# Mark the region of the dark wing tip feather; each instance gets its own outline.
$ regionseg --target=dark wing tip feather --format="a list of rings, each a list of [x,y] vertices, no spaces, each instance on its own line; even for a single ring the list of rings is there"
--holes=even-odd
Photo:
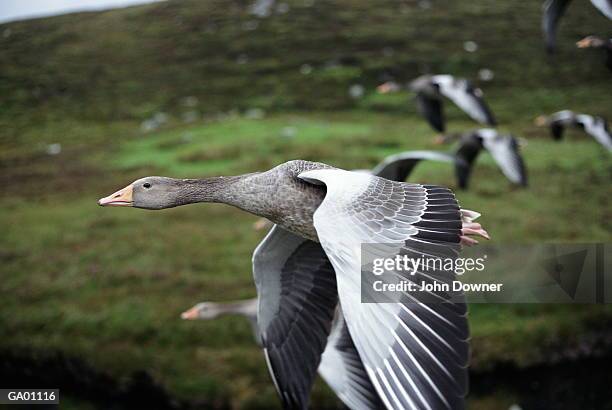
[[[564,125],[559,122],[552,122],[550,126],[551,130],[551,133],[554,140],[558,141],[562,139],[564,130]]]

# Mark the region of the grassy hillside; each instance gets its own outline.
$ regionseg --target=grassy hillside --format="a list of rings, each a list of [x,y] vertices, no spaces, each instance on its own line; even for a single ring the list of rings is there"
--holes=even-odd
[[[539,2],[455,1],[412,2],[322,1],[288,1],[289,9],[261,19],[248,13],[250,2],[194,1],[184,0],[98,13],[87,13],[0,25],[0,237],[0,334],[0,374],[52,383],[59,380],[69,396],[101,380],[124,389],[157,383],[173,398],[210,408],[267,408],[279,406],[260,351],[255,347],[248,324],[236,317],[200,324],[179,321],[179,312],[202,300],[222,300],[254,296],[249,256],[263,234],[252,229],[255,218],[228,207],[214,205],[185,207],[159,212],[98,208],[96,200],[138,177],[151,174],[191,177],[252,172],[295,158],[317,160],[348,168],[370,168],[386,155],[409,149],[441,149],[432,144],[433,133],[416,112],[407,94],[376,96],[374,86],[390,76],[403,80],[428,71],[453,73],[476,79],[480,68],[493,70],[494,80],[480,83],[502,129],[522,136],[531,185],[526,191],[512,188],[485,154],[479,158],[471,190],[457,193],[463,206],[483,212],[483,222],[497,243],[610,241],[612,213],[609,206],[612,161],[599,145],[578,132],[570,132],[566,141],[555,143],[532,123],[535,115],[564,108],[609,115],[612,106],[611,81],[598,53],[575,49],[572,42],[589,33],[605,34],[609,23],[587,1],[572,4],[560,28],[558,56],[546,57],[541,40]],[[604,355],[610,349],[612,312],[608,307],[588,306],[472,305],[473,373],[479,375],[508,364],[522,369],[583,357]],[[524,399],[521,392],[506,384],[485,391],[476,383],[471,408],[505,408]],[[454,186],[451,170],[441,165],[423,163],[410,180]],[[475,125],[450,104],[446,107],[451,130],[467,130]],[[335,408],[338,404],[322,382],[316,386],[313,401],[318,408]],[[363,85],[365,95],[354,99],[348,92],[353,85]],[[474,53],[464,51],[465,40],[478,43]],[[78,409],[84,405],[78,398],[69,404]],[[31,366],[12,368],[9,363],[26,363]],[[153,381],[142,381],[143,370]]]
[[[445,0],[424,1],[378,1],[372,4],[358,0],[324,1],[289,1],[285,14],[274,10],[269,18],[258,18],[249,13],[250,1],[182,0],[101,13],[85,13],[2,25],[4,35],[0,37],[0,90],[3,105],[2,110],[14,122],[21,112],[22,107],[35,108],[40,115],[53,113],[97,120],[104,119],[143,118],[159,109],[178,111],[183,97],[196,96],[201,102],[198,110],[208,113],[253,107],[276,109],[331,109],[352,107],[360,104],[347,95],[350,84],[362,84],[370,88],[389,75],[405,80],[427,71],[446,72],[472,77],[482,68],[492,69],[496,76],[492,86],[520,90],[524,88],[556,88],[562,84],[578,85],[590,90],[609,80],[600,54],[576,50],[573,43],[583,36],[593,33],[606,34],[609,26],[605,18],[587,2],[573,4],[562,22],[559,34],[559,54],[551,59],[542,52],[539,2],[500,2],[488,0],[467,3]],[[465,41],[475,41],[478,48],[473,54],[464,50]],[[602,105],[602,97],[597,95],[592,98]]]

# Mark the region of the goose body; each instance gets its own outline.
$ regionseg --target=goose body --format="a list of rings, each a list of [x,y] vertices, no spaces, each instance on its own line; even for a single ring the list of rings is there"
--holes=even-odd
[[[481,226],[473,221],[477,213],[461,210],[452,192],[448,189],[434,186],[396,182],[363,173],[345,171],[324,164],[298,160],[285,163],[265,172],[232,177],[221,177],[198,180],[181,180],[159,177],[146,177],[99,201],[100,205],[130,206],[148,209],[159,209],[200,202],[226,203],[271,220],[277,225],[255,251],[253,260],[254,274],[259,297],[258,324],[269,368],[285,408],[306,408],[313,379],[331,331],[335,306],[340,303],[348,331],[374,389],[387,409],[422,408],[463,409],[467,386],[467,366],[469,355],[467,312],[464,296],[459,292],[393,293],[391,303],[361,303],[361,276],[374,277],[370,267],[361,265],[361,260],[378,255],[379,247],[361,249],[364,243],[385,244],[390,257],[400,254],[417,258],[425,254],[432,258],[455,258],[464,244],[474,244],[470,235],[488,236]],[[449,283],[455,278],[455,272],[439,270],[410,273],[392,270],[390,274],[411,282],[433,280]],[[298,260],[284,259],[278,255],[293,255],[302,248],[309,258]]]
[[[575,113],[569,110],[564,110],[555,113],[547,117],[543,116],[536,118],[536,124],[541,126],[546,125],[550,127],[551,133],[555,140],[561,140],[565,129],[569,127],[582,129],[586,133],[593,137],[598,143],[605,147],[608,151],[612,151],[612,136],[607,121],[602,117]]]
[[[435,151],[420,150],[418,151],[406,151],[386,157],[372,169],[355,169],[351,171],[356,172],[369,174],[394,181],[403,182],[407,179],[417,165],[423,160],[454,164],[458,180],[460,175],[469,171],[465,170],[470,166],[462,159],[453,154]],[[265,218],[260,218],[254,225],[254,229],[258,230],[271,227],[271,222]]]

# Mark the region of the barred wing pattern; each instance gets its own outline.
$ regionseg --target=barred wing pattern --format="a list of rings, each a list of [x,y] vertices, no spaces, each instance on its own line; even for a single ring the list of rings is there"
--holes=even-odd
[[[396,303],[361,303],[361,244],[366,243],[394,243],[398,253],[415,257],[425,253],[432,257],[446,258],[456,256],[460,249],[461,216],[459,208],[453,194],[445,188],[396,182],[369,175],[334,169],[305,171],[298,176],[311,183],[327,185],[326,197],[315,213],[314,222],[320,241],[336,272],[340,301],[350,333],[372,382],[388,409],[460,409],[464,407],[464,397],[467,391],[467,366],[469,355],[467,311],[463,294],[451,295],[453,302],[445,302],[450,296],[433,292],[425,298],[408,293],[400,294]],[[419,272],[406,280],[449,283],[455,275],[442,272]],[[405,273],[395,272],[399,277]]]
[[[346,406],[353,410],[371,410],[385,408],[370,379],[358,353],[348,330],[341,308],[338,309],[327,346],[322,356],[321,364],[318,371],[322,377]]]
[[[286,409],[307,409],[310,393],[323,352],[326,345],[338,300],[334,270],[321,246],[317,243],[297,236],[275,225],[253,253],[253,272],[259,298],[258,315],[258,323],[267,363],[276,388]]]

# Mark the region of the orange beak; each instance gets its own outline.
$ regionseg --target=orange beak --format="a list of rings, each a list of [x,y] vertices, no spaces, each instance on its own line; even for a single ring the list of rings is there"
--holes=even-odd
[[[377,87],[377,92],[383,94],[389,93],[391,91],[392,87],[390,82],[385,82]]]
[[[133,206],[133,185],[128,185],[128,186],[110,195],[99,200],[98,203],[101,206]]]
[[[187,320],[193,320],[198,318],[198,309],[197,307],[193,307],[188,310],[184,312],[181,314],[181,318]]]
[[[576,44],[578,48],[586,48],[590,46],[590,38],[587,37],[577,42]]]
[[[447,142],[445,136],[443,135],[438,135],[434,137],[433,143],[436,145],[442,145],[446,143]]]

